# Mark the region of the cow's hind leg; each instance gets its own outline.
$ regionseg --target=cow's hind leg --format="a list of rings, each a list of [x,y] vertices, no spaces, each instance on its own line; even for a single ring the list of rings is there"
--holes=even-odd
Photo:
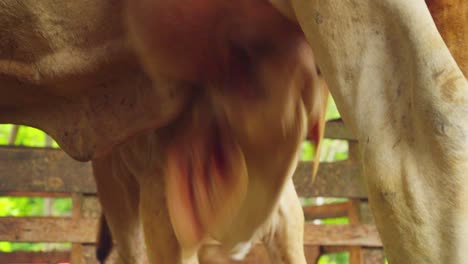
[[[140,216],[142,221],[146,244],[148,249],[148,257],[151,264],[198,264],[196,252],[193,252],[189,255],[183,251],[178,242],[172,227],[166,202],[166,195],[163,176],[156,173],[152,175],[140,175],[141,196],[140,199]]]
[[[303,245],[304,217],[301,204],[294,187],[292,179],[288,181],[280,198],[279,206],[277,210],[266,227],[266,233],[263,239],[263,241],[267,248],[272,263],[279,264],[306,264]]]
[[[141,263],[146,263],[144,242],[139,223],[138,213],[139,193],[139,189],[137,184],[120,160],[108,156],[104,158],[93,160],[93,167],[95,179],[97,184],[98,194],[108,226],[116,244],[114,248],[117,250],[117,258],[116,263],[122,264]]]

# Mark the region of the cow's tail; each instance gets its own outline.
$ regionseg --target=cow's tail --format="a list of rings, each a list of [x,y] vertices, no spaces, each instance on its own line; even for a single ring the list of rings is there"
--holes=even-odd
[[[111,251],[113,246],[112,240],[112,236],[105,217],[104,214],[101,213],[98,230],[98,233],[96,243],[96,257],[100,264],[104,264],[106,260],[110,254]]]

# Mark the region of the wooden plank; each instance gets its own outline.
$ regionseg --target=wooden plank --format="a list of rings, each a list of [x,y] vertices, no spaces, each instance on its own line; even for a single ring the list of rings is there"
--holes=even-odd
[[[347,216],[349,206],[347,202],[345,203],[339,203],[329,204],[317,206],[304,206],[303,209],[306,220],[311,220],[329,218],[335,218],[340,217]]]
[[[363,263],[364,264],[384,264],[385,260],[385,256],[384,252],[382,248],[373,248],[365,247],[362,249]],[[358,207],[360,220],[361,223],[372,224],[374,224],[374,219],[372,214],[368,203],[367,200],[361,200]]]
[[[95,240],[97,224],[97,220],[93,219],[81,219],[77,220],[65,217],[0,217],[0,241],[29,242],[66,242],[79,243],[94,242]]]
[[[350,225],[324,225],[306,224],[304,232],[304,244],[307,245],[339,246],[358,246],[379,247],[383,247],[377,230],[375,226],[366,224]]]
[[[19,191],[38,192],[53,192],[70,193],[74,192],[95,193],[96,191],[94,181],[92,177],[90,164],[76,161],[68,157],[62,150],[34,148],[6,147],[0,147],[0,193]]]
[[[352,224],[358,224],[360,223],[360,219],[359,208],[360,200],[356,199],[350,199],[348,203],[348,213],[349,223]],[[363,251],[362,251],[360,246],[354,246],[349,248],[349,263],[352,264],[363,264]]]
[[[74,264],[84,264],[89,262],[85,260],[84,248],[82,244],[77,243],[73,243],[72,246],[71,251],[71,255],[70,262]],[[96,260],[95,253],[93,257],[92,255],[92,260],[94,260],[94,262],[98,262]]]
[[[363,264],[384,264],[385,262],[385,256],[382,248],[364,248],[363,253]]]
[[[356,140],[354,136],[352,134],[345,126],[342,120],[343,119],[335,119],[331,120],[328,120],[326,124],[324,136],[325,138],[343,140],[349,140],[354,141]]]
[[[70,197],[70,193],[66,193],[52,192],[54,193],[48,192],[41,192],[16,191],[12,192],[0,192],[1,196],[6,197],[4,196],[19,197],[36,197],[61,198],[65,198]]]
[[[73,244],[72,252],[71,257],[71,263],[74,264],[99,264],[99,263],[96,258],[95,252],[95,248],[94,244]],[[117,255],[115,251],[111,251],[111,253],[106,262],[107,263],[116,263],[116,259]]]
[[[22,191],[29,192],[88,193],[96,194],[96,187],[92,176],[90,164],[74,161],[63,152],[59,150],[23,148],[0,147],[0,194]],[[367,196],[365,188],[362,182],[360,166],[356,161],[342,161],[330,163],[321,163],[316,180],[312,183],[311,174],[311,162],[300,162],[294,176],[295,184],[299,195],[306,197],[317,196],[362,198]]]
[[[363,179],[359,163],[355,161],[347,160],[329,163],[324,161],[320,165],[315,181],[312,181],[312,163],[308,162],[300,162],[298,167],[295,172],[293,177],[296,190],[301,197],[317,197],[317,196],[332,197],[367,198],[367,193]]]
[[[321,250],[322,254],[331,254],[344,252],[348,252],[350,247],[346,246],[321,246]]]
[[[85,218],[92,218],[97,219],[100,217],[101,213],[101,207],[97,196],[91,195],[85,195],[81,197],[82,201],[81,202],[81,209],[80,207],[82,217]]]
[[[201,248],[199,255],[200,264],[267,264],[271,263],[268,258],[267,251],[263,245],[255,245],[243,261],[234,261],[230,259],[226,253],[222,250],[220,246],[208,245]],[[86,264],[98,264],[95,258],[95,249],[94,245],[87,244],[89,245],[77,245],[76,252],[80,252],[75,255],[73,263]],[[304,248],[308,262],[309,263],[317,263],[312,261],[318,259],[320,252],[319,247],[313,247],[307,246]],[[107,262],[112,263],[116,256],[114,250]]]
[[[20,251],[7,253],[3,252],[0,252],[0,263],[19,263],[48,264],[67,263],[71,261],[75,264],[98,264],[95,258],[95,246],[90,244],[84,245],[77,244],[75,248],[78,253],[72,258],[70,252],[66,251],[36,252],[28,252]],[[267,258],[266,250],[260,245],[253,248],[244,261],[234,261],[230,260],[224,255],[220,256],[219,247],[215,246],[206,246],[202,248],[200,256],[201,264],[266,264],[271,262]],[[304,248],[307,261],[311,264],[315,264],[320,255],[320,247],[306,247]],[[116,255],[114,251],[108,259],[109,264],[114,262]]]
[[[262,245],[255,245],[243,261],[235,261],[231,260],[225,252],[218,246],[204,246],[201,250],[199,256],[200,264],[263,264],[268,264],[272,263],[269,259],[269,257],[265,247]],[[316,246],[305,246],[304,249],[306,260],[311,264],[315,264],[318,259],[320,255],[320,247]]]
[[[94,243],[97,226],[98,223],[96,219],[83,219],[75,220],[71,218],[61,217],[2,217],[0,220],[0,241],[29,242],[60,242],[83,243]],[[372,247],[381,247],[381,243],[375,226],[369,225],[316,225],[308,223],[305,227],[304,244],[309,246],[320,245],[348,246],[357,245]]]
[[[333,119],[335,120],[330,120],[326,123],[325,132],[325,138],[333,139],[350,140],[356,140],[356,139],[352,134],[345,126],[342,120],[343,119]]]
[[[308,245],[304,246],[304,251],[307,263],[310,264],[316,264],[318,261],[322,253],[321,248],[320,246],[306,246]]]
[[[50,264],[64,263],[69,261],[70,257],[70,253],[66,251],[61,251],[39,252],[33,252],[18,251],[14,252],[10,252],[8,253],[4,252],[0,252],[0,263],[9,264],[21,264],[25,263]]]

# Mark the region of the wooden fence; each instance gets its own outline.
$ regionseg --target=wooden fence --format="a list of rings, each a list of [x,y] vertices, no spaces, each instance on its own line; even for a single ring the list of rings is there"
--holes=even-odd
[[[73,160],[60,150],[32,148],[8,147],[0,147],[0,196],[72,197],[73,207],[71,217],[0,217],[0,241],[25,242],[72,242],[71,250],[66,252],[26,252],[0,253],[0,263],[54,263],[97,263],[94,259],[94,243],[98,218],[100,214],[100,208],[96,195],[96,190],[89,163],[81,163]],[[326,138],[347,140],[349,144],[349,156],[347,160],[321,164],[316,180],[311,183],[311,162],[300,162],[293,179],[300,197],[341,197],[350,198],[347,202],[317,206],[304,206],[304,212],[307,220],[330,218],[348,216],[350,224],[342,225],[319,225],[308,222],[305,227],[304,244],[309,264],[315,264],[321,254],[349,251],[351,264],[382,264],[384,260],[381,241],[372,220],[366,200],[367,196],[361,176],[357,147],[357,143],[347,131],[339,119],[327,122]],[[262,263],[268,263],[263,246],[257,246],[242,264]]]

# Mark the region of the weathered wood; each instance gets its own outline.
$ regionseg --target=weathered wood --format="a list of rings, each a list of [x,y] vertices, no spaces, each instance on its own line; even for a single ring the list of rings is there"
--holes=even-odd
[[[96,231],[98,224],[97,219],[89,219],[85,218],[76,220],[71,218],[61,217],[5,217],[0,219],[0,241],[29,242],[61,242],[84,243],[94,243]],[[350,246],[355,245],[359,245],[373,247],[380,247],[381,243],[376,228],[370,225],[323,225],[305,224],[304,244],[309,246],[318,245]]]
[[[4,252],[0,252],[0,263],[9,264],[31,263],[36,264],[50,264],[65,263],[69,261],[70,257],[70,253],[66,251],[60,251],[38,252],[33,252],[18,251],[14,252],[10,252],[8,253]]]
[[[385,256],[382,248],[364,248],[363,251],[363,264],[384,264],[385,262]]]
[[[81,219],[77,220],[72,218],[62,217],[2,217],[0,220],[0,241],[29,242],[65,242],[80,243],[95,242],[95,237],[97,224],[97,220],[93,219]]]
[[[75,161],[66,155],[63,151],[51,149],[28,148],[14,147],[0,147],[0,192],[28,191],[31,192],[54,192],[69,193],[78,192],[89,193],[87,192],[95,193],[96,191],[89,164]]]
[[[331,254],[344,252],[348,252],[350,247],[348,246],[321,246],[320,249],[322,254]]]
[[[99,264],[99,263],[96,258],[95,251],[95,246],[92,244],[73,244],[72,248],[71,257],[71,263],[74,264]],[[111,253],[108,258],[106,262],[107,263],[115,263],[116,255],[117,257],[116,251],[111,251]]]
[[[229,259],[226,253],[222,250],[220,246],[212,245],[209,245],[202,247],[199,254],[200,264],[270,264],[266,250],[263,245],[255,245],[243,261],[234,261]],[[94,256],[95,249],[94,245],[75,245],[73,256],[73,263],[82,264],[98,264]],[[305,246],[306,259],[308,260],[308,263],[315,264],[320,254],[320,248],[315,246]],[[108,262],[113,263],[113,260],[116,256],[113,251],[108,260]]]
[[[330,120],[326,123],[325,132],[325,138],[335,139],[350,140],[356,140],[354,136],[352,134],[345,126],[342,120],[343,119],[333,119],[335,120]]]
[[[86,245],[77,244],[73,247],[72,252],[66,251],[34,252],[26,252],[22,251],[7,253],[0,252],[0,263],[19,263],[46,264],[67,263],[71,260],[73,264],[98,264],[95,258],[95,246],[90,244]],[[245,261],[233,261],[228,259],[225,255],[221,253],[221,249],[217,246],[206,246],[202,248],[200,256],[201,264],[267,264],[271,263],[268,258],[265,248],[261,245],[257,245],[253,249],[246,257]],[[320,247],[314,246],[306,246],[304,249],[306,257],[308,263],[315,264],[319,258],[321,250]],[[112,263],[116,256],[113,251],[108,260],[109,263]]]
[[[359,208],[360,200],[356,199],[352,199],[348,201],[348,213],[349,223],[352,224],[358,224],[360,223],[360,219]],[[349,263],[352,264],[363,264],[363,251],[361,247],[359,246],[354,246],[349,248]]]
[[[362,247],[362,264],[384,264],[385,260],[385,256],[384,252],[382,248],[376,248]],[[357,209],[359,212],[360,223],[374,224],[374,220],[368,203],[366,200],[362,200],[358,203],[358,207]]]
[[[85,249],[84,245],[77,243],[73,243],[71,249],[71,255],[70,262],[74,264],[85,264],[89,262],[90,263],[95,263],[97,264],[96,257],[95,257],[89,260],[94,260],[94,262],[88,261],[87,262],[84,248]]]
[[[340,217],[347,216],[349,206],[347,202],[343,203],[340,203],[328,204],[317,206],[304,206],[303,209],[306,220],[322,219],[327,218],[335,218]]]
[[[380,239],[379,235],[375,226],[366,224],[352,225],[324,225],[306,224],[304,232],[304,244],[307,245],[341,246],[359,246],[378,247],[382,247],[382,243]]]
[[[17,197],[42,197],[57,198],[61,198],[70,197],[70,193],[49,192],[40,192],[22,191],[14,191],[10,192],[0,192],[0,195],[4,197],[6,196]]]
[[[61,150],[4,147],[0,147],[0,194],[16,192],[20,191],[25,192],[92,193],[96,193],[96,189],[89,164],[75,161],[70,158]],[[316,180],[312,183],[311,174],[311,162],[301,162],[294,175],[295,185],[300,196],[306,197],[315,196],[338,197],[352,197],[359,198],[366,197],[366,191],[361,178],[361,172],[359,164],[353,161],[342,161],[330,163],[321,163]]]
[[[71,259],[73,264],[98,264],[94,256],[95,248],[93,245],[87,245],[85,246],[78,244],[74,247],[75,255],[71,257],[71,253],[66,251],[48,252],[22,252],[0,253],[0,263],[20,263],[45,264],[68,263]],[[243,261],[235,261],[231,260],[225,255],[219,252],[213,252],[213,250],[217,251],[219,248],[215,246],[207,246],[202,248],[200,258],[200,264],[267,264],[271,263],[264,247],[259,245],[253,248]],[[305,252],[308,263],[315,264],[320,256],[320,247],[305,247]],[[108,260],[111,264],[115,256],[115,254],[111,254]]]
[[[322,252],[321,247],[317,246],[304,246],[304,251],[307,263],[312,264],[316,264],[318,261]]]
[[[91,195],[83,195],[81,198],[81,202],[80,206],[81,206],[80,210],[82,218],[92,218],[96,219],[100,217],[101,211],[101,207],[97,196]]]
[[[73,194],[72,195],[72,217],[75,219],[80,219],[82,216],[82,209],[81,211],[82,205],[83,195],[80,193],[75,193]]]
[[[202,248],[199,255],[200,259],[200,264],[263,264],[267,264],[274,263],[269,260],[269,257],[265,247],[262,245],[255,245],[243,261],[235,261],[231,260],[225,252],[218,246],[209,245]],[[308,263],[315,264],[320,256],[320,247],[316,246],[305,246],[304,249],[306,259]]]
[[[330,197],[338,197],[363,198],[367,197],[367,193],[366,188],[363,182],[361,170],[358,162],[347,160],[346,161],[330,162],[321,162],[315,181],[313,183],[311,174],[312,168],[312,163],[308,162],[301,162],[295,172],[293,177],[296,190],[301,197],[315,197],[319,196]]]

